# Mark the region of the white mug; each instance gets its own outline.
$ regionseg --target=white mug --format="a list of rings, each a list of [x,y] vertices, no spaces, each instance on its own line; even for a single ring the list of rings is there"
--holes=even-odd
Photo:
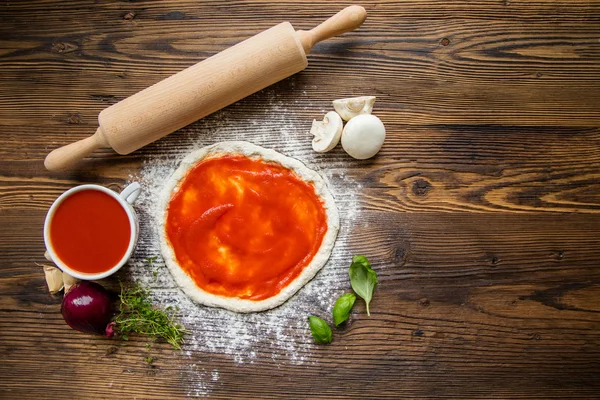
[[[92,184],[88,184],[77,186],[68,190],[59,196],[54,202],[47,213],[44,226],[44,239],[46,248],[53,262],[63,271],[76,278],[84,280],[97,280],[105,278],[111,275],[120,269],[129,259],[133,252],[139,236],[139,223],[137,215],[132,205],[138,197],[141,191],[140,183],[134,182],[129,185],[119,194],[103,186]],[[83,273],[69,268],[58,256],[54,250],[50,238],[50,225],[55,212],[59,205],[68,197],[73,194],[83,190],[97,190],[105,193],[116,199],[126,213],[130,224],[130,237],[127,251],[119,262],[109,270],[99,273]]]

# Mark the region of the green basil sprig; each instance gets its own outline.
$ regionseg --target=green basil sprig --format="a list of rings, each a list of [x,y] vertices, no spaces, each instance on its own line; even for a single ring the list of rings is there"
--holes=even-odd
[[[339,297],[334,305],[332,313],[334,322],[336,326],[338,326],[349,318],[350,312],[356,300],[356,296],[350,292]]]
[[[366,257],[358,255],[353,257],[351,265],[349,269],[349,274],[352,288],[356,294],[365,300],[367,315],[370,316],[369,306],[373,293],[374,289],[378,282],[376,272],[372,270],[369,262]]]
[[[332,331],[328,324],[322,319],[318,317],[313,316],[309,316],[309,323],[312,335],[315,341],[320,344],[327,344],[331,343],[332,339]]]

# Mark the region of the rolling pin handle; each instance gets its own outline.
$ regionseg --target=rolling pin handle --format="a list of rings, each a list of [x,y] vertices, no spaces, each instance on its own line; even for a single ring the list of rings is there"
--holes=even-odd
[[[354,30],[361,26],[367,16],[366,10],[362,7],[357,5],[353,5],[345,8],[316,27],[309,31],[298,30],[297,34],[305,53],[308,53],[315,44],[326,39]]]
[[[54,150],[50,153],[49,153],[44,162],[45,167],[52,172],[58,172],[66,170],[73,167],[81,160],[99,148],[109,147],[109,146],[103,135],[101,128],[98,128],[95,134],[89,137]]]

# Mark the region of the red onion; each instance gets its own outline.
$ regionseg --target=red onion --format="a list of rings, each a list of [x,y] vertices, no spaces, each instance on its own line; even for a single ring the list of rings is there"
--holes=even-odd
[[[97,283],[86,281],[81,281],[72,287],[65,295],[61,307],[61,313],[67,324],[72,328],[86,333],[103,334],[109,338],[113,335],[113,327],[110,323],[113,313],[111,295],[106,289]]]

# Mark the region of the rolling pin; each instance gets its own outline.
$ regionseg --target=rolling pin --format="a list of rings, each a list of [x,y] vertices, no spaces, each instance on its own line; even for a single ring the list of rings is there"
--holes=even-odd
[[[358,28],[366,18],[365,8],[358,6],[349,6],[310,31],[296,31],[289,22],[281,23],[155,84],[103,110],[98,116],[99,128],[92,136],[54,150],[45,159],[45,167],[51,171],[61,171],[69,169],[98,148],[111,148],[124,156],[185,126],[306,68],[308,63],[306,55],[316,43],[329,38]]]

